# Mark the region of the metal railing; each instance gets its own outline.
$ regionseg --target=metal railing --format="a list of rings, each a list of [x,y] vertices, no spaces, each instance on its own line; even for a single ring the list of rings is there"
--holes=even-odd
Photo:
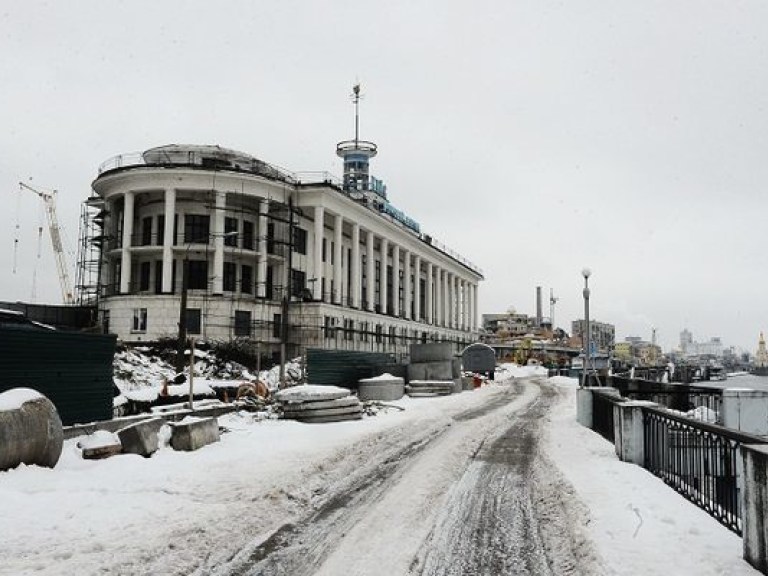
[[[614,442],[615,437],[614,428],[614,405],[622,400],[620,397],[611,394],[607,392],[602,392],[594,390],[593,393],[593,406],[592,410],[593,426],[593,430],[598,433],[610,442]]]
[[[739,452],[742,444],[765,444],[765,439],[718,426],[697,421],[656,408],[647,407],[643,409],[644,423],[645,468],[660,478],[668,485],[707,512],[725,526],[741,536],[742,530],[742,515],[739,499]]]

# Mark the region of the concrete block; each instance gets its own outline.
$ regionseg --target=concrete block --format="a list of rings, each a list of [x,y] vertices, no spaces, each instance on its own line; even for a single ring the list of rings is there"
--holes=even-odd
[[[462,381],[462,377],[455,377],[453,380],[454,385],[453,390],[454,393],[461,393],[463,389]]]
[[[0,394],[0,406],[5,402],[10,408],[0,410],[0,471],[13,468],[22,463],[53,468],[59,460],[63,445],[63,429],[61,420],[53,403],[46,397],[30,389],[16,388]]]
[[[158,448],[159,443],[158,438],[158,432],[165,422],[162,418],[152,418],[125,427],[118,431],[117,433],[123,448],[123,452],[135,454],[145,457],[151,456]]]
[[[636,464],[640,466],[644,466],[644,425],[642,407],[647,406],[659,406],[655,403],[640,401],[626,401],[614,404],[614,440],[616,453],[620,460]]]
[[[444,361],[438,361],[425,363],[421,363],[425,370],[424,380],[452,380],[454,377],[453,373],[452,360],[446,360]]]
[[[115,455],[122,453],[122,445],[118,443],[108,445],[89,448],[83,448],[81,453],[83,459],[95,460],[108,458]]]
[[[743,496],[741,501],[743,517],[742,533],[743,541],[743,556],[746,561],[763,574],[768,574],[768,523],[764,521],[765,512],[768,508],[768,446],[761,444],[741,444],[743,480]]]
[[[372,379],[361,379],[358,383],[358,398],[362,401],[389,401],[401,399],[404,394],[404,382],[402,378],[396,377],[385,379],[380,377]]]
[[[616,388],[608,387],[581,387],[577,389],[577,422],[583,426],[592,429],[593,425],[593,391],[598,390],[602,392],[613,396],[619,398],[621,397],[620,393]]]
[[[295,419],[302,420],[308,418],[313,418],[323,416],[332,416],[349,414],[362,413],[362,406],[359,402],[357,406],[349,406],[338,408],[329,408],[313,410],[288,411],[284,412],[284,419]]]
[[[452,378],[456,379],[461,377],[461,370],[462,364],[461,357],[456,356],[452,358],[451,362],[452,374]]]
[[[747,433],[759,435],[768,435],[768,391],[742,388],[728,388],[723,391],[722,398],[722,411],[723,425],[728,428],[739,430]]]
[[[171,439],[171,445],[174,450],[189,451],[194,451],[204,446],[220,440],[218,423],[216,418],[204,418],[188,417],[177,423],[171,425],[172,432]]]
[[[362,419],[362,413],[354,413],[352,414],[348,414],[329,416],[315,416],[303,418],[299,422],[306,423],[329,423],[346,421],[353,420],[358,420]]]
[[[422,380],[426,379],[426,365],[422,363],[412,363],[407,366],[408,381],[418,380]]]
[[[322,401],[316,401],[282,404],[284,411],[310,411],[319,409],[338,408],[352,406],[357,406],[360,402],[358,398],[354,396],[348,396],[344,398]]]
[[[451,360],[453,356],[453,344],[449,343],[429,343],[427,344],[412,344],[410,347],[410,359],[411,363],[417,363],[441,361]]]

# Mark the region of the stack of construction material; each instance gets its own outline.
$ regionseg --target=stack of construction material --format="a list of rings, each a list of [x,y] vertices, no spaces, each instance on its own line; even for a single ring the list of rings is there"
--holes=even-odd
[[[454,393],[454,382],[451,380],[446,381],[442,380],[413,380],[405,388],[408,395],[421,397],[430,396],[434,396],[449,395]]]
[[[412,396],[442,395],[461,391],[460,359],[453,356],[453,345],[449,343],[432,343],[428,344],[416,344],[410,346],[410,363],[408,367],[408,374],[409,384],[406,388],[406,393]]]
[[[360,379],[358,382],[358,398],[362,401],[391,401],[401,399],[404,393],[404,385],[403,378],[386,373],[372,378]]]
[[[302,385],[281,390],[274,394],[274,398],[281,406],[284,419],[291,419],[307,423],[317,423],[336,422],[348,420],[357,420],[362,418],[362,405],[358,398],[352,395],[348,389],[332,386],[310,385]]]

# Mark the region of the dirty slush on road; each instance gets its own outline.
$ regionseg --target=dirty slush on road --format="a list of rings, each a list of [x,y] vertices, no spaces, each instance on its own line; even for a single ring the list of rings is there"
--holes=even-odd
[[[461,412],[444,422],[419,429],[404,430],[378,445],[366,462],[359,462],[345,481],[334,486],[306,515],[277,529],[269,537],[205,572],[224,576],[346,574],[474,575],[509,574],[561,575],[602,573],[598,556],[585,533],[586,512],[542,450],[543,424],[551,407],[559,400],[558,391],[541,378],[530,378],[505,385],[481,407]]]

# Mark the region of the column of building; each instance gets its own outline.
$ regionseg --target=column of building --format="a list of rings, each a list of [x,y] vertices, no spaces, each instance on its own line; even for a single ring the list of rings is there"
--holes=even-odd
[[[322,291],[323,267],[322,249],[324,233],[324,207],[320,206],[316,206],[314,212],[314,247],[313,270],[313,300],[318,301],[322,300],[323,296]]]
[[[367,310],[371,312],[375,310],[375,280],[374,276],[375,272],[375,265],[374,260],[375,256],[374,249],[375,248],[374,235],[372,231],[368,229],[366,239],[366,266],[367,270],[366,274],[367,288],[366,287],[367,295]]]
[[[407,320],[412,320],[412,281],[411,277],[412,273],[411,262],[411,257],[410,253],[407,249],[403,248],[404,278],[404,299],[403,306],[404,304],[403,317]]]
[[[414,310],[413,319],[418,322],[421,320],[421,286],[420,277],[421,259],[419,255],[414,254],[414,265],[413,263],[414,270],[413,274],[414,278]]]
[[[393,292],[392,297],[393,302],[392,315],[399,318],[400,312],[399,294],[400,290],[400,280],[399,276],[400,266],[399,262],[400,254],[400,247],[396,244],[392,244],[392,288]]]
[[[163,293],[171,293],[174,291],[173,282],[173,247],[176,242],[174,235],[174,228],[176,196],[176,190],[173,188],[167,188],[164,192],[164,220],[163,243],[162,272],[162,284],[161,289]]]
[[[122,238],[121,261],[120,293],[128,293],[131,291],[131,250],[133,229],[134,211],[134,198],[135,194],[133,191],[125,192],[124,199],[123,222],[123,233]]]
[[[266,286],[268,267],[268,256],[267,252],[268,242],[267,234],[268,230],[268,221],[267,217],[268,211],[268,200],[262,199],[259,204],[258,219],[258,237],[257,248],[258,256],[256,274],[256,293],[258,297],[262,298],[266,297]]]
[[[226,193],[222,191],[215,191],[215,208],[212,232],[214,246],[213,273],[213,283],[212,290],[214,294],[223,294],[223,288],[224,250],[224,230],[226,199]]]
[[[387,280],[388,245],[388,241],[386,238],[382,237],[380,241],[380,300],[379,304],[380,308],[380,313],[384,314],[388,313],[387,306],[388,291]]]
[[[333,279],[332,303],[336,304],[342,304],[343,289],[342,282],[343,277],[342,272],[342,243],[343,219],[340,214],[335,214],[334,220]]]
[[[360,308],[361,292],[360,253],[360,229],[359,225],[353,221],[351,239],[352,244],[351,257],[351,279],[352,283],[351,290],[351,306],[355,308]]]

